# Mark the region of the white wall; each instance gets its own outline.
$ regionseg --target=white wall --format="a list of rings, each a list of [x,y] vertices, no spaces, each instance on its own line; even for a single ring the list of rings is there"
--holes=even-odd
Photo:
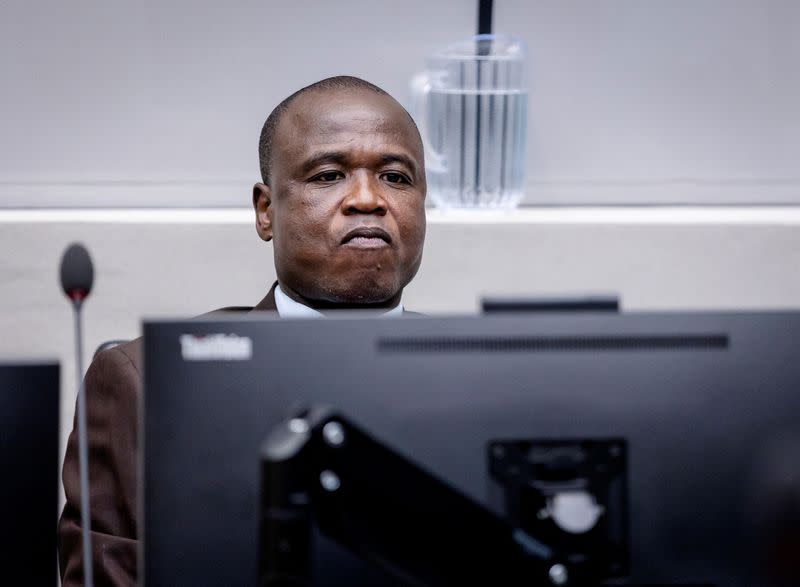
[[[257,141],[263,119],[281,99],[299,87],[326,76],[347,73],[367,77],[405,102],[408,81],[433,48],[474,33],[478,0],[267,1],[233,0],[227,2],[83,0],[8,0],[0,4],[0,70],[3,129],[0,139],[0,205],[41,206],[77,203],[107,205],[163,205],[166,199],[186,205],[247,204],[248,187],[258,178]],[[792,0],[496,0],[496,31],[522,35],[530,48],[529,203],[667,201],[709,201],[768,202],[800,200],[800,173],[796,164],[800,150],[800,3]]]

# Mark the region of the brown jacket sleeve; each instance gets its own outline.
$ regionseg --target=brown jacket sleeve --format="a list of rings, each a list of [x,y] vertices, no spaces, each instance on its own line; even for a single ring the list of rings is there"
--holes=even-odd
[[[101,352],[96,356],[87,372],[85,380],[89,460],[90,507],[94,578],[96,585],[136,585],[137,534],[136,509],[137,409],[141,385],[138,360],[140,340]],[[62,586],[67,587],[83,585],[83,577],[77,424],[74,423],[68,442],[63,469],[66,502],[59,524],[59,551]]]

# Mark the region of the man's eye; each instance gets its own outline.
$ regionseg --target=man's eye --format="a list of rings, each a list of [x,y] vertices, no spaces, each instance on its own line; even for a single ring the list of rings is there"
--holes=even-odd
[[[394,172],[383,173],[382,177],[387,181],[391,183],[403,183],[408,184],[410,182],[407,177],[402,174]]]
[[[320,174],[314,177],[311,181],[328,182],[333,182],[344,176],[340,171],[329,171]]]

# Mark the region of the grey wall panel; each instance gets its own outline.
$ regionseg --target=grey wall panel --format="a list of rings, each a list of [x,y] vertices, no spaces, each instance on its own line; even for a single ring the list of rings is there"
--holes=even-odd
[[[322,78],[340,74],[363,76],[405,101],[410,77],[440,40],[471,34],[476,12],[462,0],[389,2],[348,0],[334,3],[306,0],[287,2],[244,0],[199,3],[182,0],[125,3],[85,0],[67,5],[54,0],[33,4],[22,2],[3,3],[0,21],[0,71],[3,81],[4,134],[0,150],[0,204],[44,206],[71,204],[118,205],[121,194],[129,205],[156,205],[164,187],[185,186],[183,193],[167,192],[174,205],[247,204],[238,191],[225,188],[231,183],[244,187],[259,179],[257,148],[261,126],[271,109],[296,89]]]
[[[569,0],[558,2],[496,2],[498,28],[518,31],[528,41],[530,52],[529,76],[532,81],[528,201],[586,201],[631,201],[643,197],[662,201],[671,198],[741,201],[797,198],[800,192],[797,158],[800,148],[800,120],[796,105],[800,99],[800,43],[796,32],[800,24],[800,4],[791,0],[706,0],[692,1]]]
[[[0,68],[3,133],[0,142],[0,206],[129,205],[238,205],[258,174],[256,147],[263,118],[282,98],[303,85],[329,75],[349,73],[372,79],[406,103],[409,79],[435,47],[474,32],[477,6],[473,0],[334,2],[316,0],[205,2],[170,0],[126,3],[91,0],[72,2],[11,0],[0,4]],[[578,0],[550,1],[506,0],[496,2],[495,30],[521,35],[529,45],[531,87],[527,202],[539,204],[633,202],[787,202],[800,200],[800,120],[796,106],[800,101],[800,3],[790,0]]]

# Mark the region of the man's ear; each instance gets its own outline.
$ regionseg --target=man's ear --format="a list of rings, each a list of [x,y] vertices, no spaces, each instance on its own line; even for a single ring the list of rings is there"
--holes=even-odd
[[[270,187],[262,183],[256,183],[253,188],[253,204],[256,220],[256,228],[260,238],[265,241],[269,241],[273,239],[272,222],[272,216],[273,210],[271,206],[271,192]]]

